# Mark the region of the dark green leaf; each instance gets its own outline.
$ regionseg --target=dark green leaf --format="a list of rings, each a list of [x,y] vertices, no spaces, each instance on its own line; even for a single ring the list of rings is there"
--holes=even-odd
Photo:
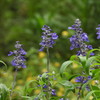
[[[3,68],[5,71],[7,69],[7,65],[5,64],[6,63],[0,60],[0,64],[1,63],[4,65]],[[4,68],[4,66],[5,66],[5,67]]]

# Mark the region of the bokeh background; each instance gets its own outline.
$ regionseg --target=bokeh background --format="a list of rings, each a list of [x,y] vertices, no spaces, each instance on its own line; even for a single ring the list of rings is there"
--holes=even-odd
[[[10,51],[14,50],[14,47],[15,41],[21,41],[21,43],[25,46],[23,47],[27,52],[27,57],[26,55],[27,63],[26,61],[27,69],[21,70],[23,69],[19,70],[18,79],[18,83],[19,87],[18,88],[25,83],[23,82],[36,78],[36,75],[46,72],[46,53],[45,51],[41,52],[37,51],[41,48],[40,47],[39,43],[41,42],[41,30],[42,26],[46,24],[46,25],[50,26],[53,30],[55,32],[58,34],[59,38],[56,42],[56,44],[54,48],[50,49],[51,69],[53,71],[54,69],[57,73],[59,70],[60,66],[64,61],[69,59],[72,54],[76,54],[76,50],[70,51],[70,45],[69,38],[74,34],[73,32],[68,30],[68,27],[74,24],[75,19],[78,18],[82,21],[82,27],[84,31],[88,34],[90,42],[88,43],[93,45],[93,48],[97,48],[100,44],[100,40],[96,40],[96,28],[100,22],[100,0],[0,0],[0,60],[2,60],[6,63],[8,67],[6,72],[5,72],[0,69],[1,71],[0,77],[1,77],[0,81],[4,82],[4,83],[9,86],[10,84],[10,79],[12,82],[13,76],[11,73],[12,71],[13,73],[14,67],[12,67],[10,63],[13,58],[14,57],[9,57],[7,56],[9,52]],[[9,82],[5,82],[7,78],[8,75],[9,77]],[[1,66],[2,69],[2,63],[0,66]],[[22,74],[23,72],[23,76],[22,78]]]

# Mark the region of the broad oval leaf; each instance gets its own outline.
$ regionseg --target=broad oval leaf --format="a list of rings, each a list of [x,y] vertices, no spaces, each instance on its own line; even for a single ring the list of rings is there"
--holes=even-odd
[[[73,61],[68,61],[64,62],[61,66],[60,71],[61,78],[62,76],[62,75],[65,70],[69,65],[73,63]]]

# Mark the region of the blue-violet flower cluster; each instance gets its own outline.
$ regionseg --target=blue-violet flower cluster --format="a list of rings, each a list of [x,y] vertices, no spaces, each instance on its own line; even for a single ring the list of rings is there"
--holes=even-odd
[[[44,25],[42,29],[44,32],[42,32],[42,40],[40,44],[41,46],[40,51],[43,51],[45,47],[46,48],[52,48],[53,47],[53,43],[54,45],[55,43],[54,39],[55,41],[58,37],[59,36],[55,33],[51,33],[51,31],[52,31],[50,27],[46,25]]]
[[[75,81],[81,83],[82,84],[84,84],[93,78],[90,76],[87,77],[81,76],[78,77],[77,76]],[[86,89],[89,91],[90,90],[88,85],[87,84]]]
[[[100,23],[96,29],[99,31],[95,34],[99,35],[97,37],[97,39],[100,39]]]
[[[12,60],[11,64],[17,68],[23,67],[21,68],[26,68],[26,66],[24,62],[25,62],[24,54],[25,56],[26,54],[26,53],[22,47],[22,44],[19,43],[19,41],[16,41],[15,48],[17,49],[12,52],[11,50],[8,55],[9,56],[14,55],[14,59]]]
[[[76,82],[79,82],[84,84],[85,83],[92,78],[91,77],[91,76],[86,77],[82,76],[78,76],[80,77],[76,77]]]
[[[77,53],[77,55],[81,55],[85,56],[87,51],[90,49],[94,49],[92,47],[92,45],[88,45],[84,42],[89,42],[89,40],[87,34],[83,32],[82,28],[80,27],[81,25],[81,21],[78,19],[76,19],[75,22],[76,23],[67,29],[71,29],[75,31],[75,35],[73,35],[70,39],[71,44],[72,44],[70,48],[70,50],[73,50],[75,48],[79,48],[80,49]],[[91,55],[94,55],[94,53],[91,53]]]

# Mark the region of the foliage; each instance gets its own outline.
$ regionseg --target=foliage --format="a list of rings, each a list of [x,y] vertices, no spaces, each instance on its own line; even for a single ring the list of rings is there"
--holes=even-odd
[[[72,63],[77,63],[80,68],[81,66],[81,68],[83,72],[84,73],[79,73],[74,75],[70,75],[70,77],[68,77],[68,79],[69,81],[65,81],[64,84],[62,81],[62,84],[66,86],[67,90],[66,90],[67,92],[66,91],[65,97],[67,93],[68,96],[69,91],[70,92],[71,90],[74,94],[75,92],[75,90],[79,89],[79,92],[76,94],[80,96],[78,97],[83,97],[85,99],[83,100],[88,100],[91,95],[93,95],[93,100],[95,100],[100,99],[99,94],[100,90],[99,85],[99,81],[100,69],[99,71],[100,67],[100,59],[98,59],[100,56],[100,55],[93,56],[91,57],[89,56],[91,52],[98,50],[100,53],[100,50],[98,49],[94,49],[90,51],[89,51],[87,55],[88,56],[71,56],[70,60],[63,63],[60,69],[60,74],[62,78],[66,77],[63,75],[67,73],[64,73],[65,69],[67,69],[69,67],[73,66]],[[74,79],[73,78],[75,79],[79,76],[85,76],[83,77],[91,76],[92,78],[86,82],[84,83],[77,84],[77,82],[76,80],[76,84],[74,84],[70,83],[70,80]],[[87,95],[84,94],[85,89],[87,86],[88,85],[89,85],[89,89]],[[96,80],[98,81],[97,85],[95,82],[95,86],[91,85],[91,81],[95,81]],[[78,100],[80,98],[77,98],[77,99]],[[96,68],[97,66],[98,68],[98,69]],[[77,68],[76,70],[78,70]],[[68,90],[70,89],[70,91]],[[69,87],[70,85],[70,88]],[[80,88],[77,88],[78,87]]]
[[[9,98],[9,90],[4,84],[0,84],[0,100],[8,100]]]

